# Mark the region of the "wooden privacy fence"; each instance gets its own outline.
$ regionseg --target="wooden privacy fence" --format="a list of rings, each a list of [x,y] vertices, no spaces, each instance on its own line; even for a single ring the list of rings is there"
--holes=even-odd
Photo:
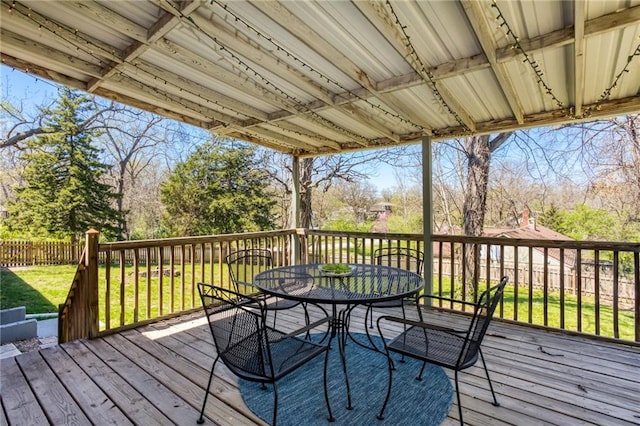
[[[78,262],[84,246],[84,240],[74,244],[70,242],[43,242],[21,241],[0,241],[0,265],[8,267],[61,264],[69,264]]]

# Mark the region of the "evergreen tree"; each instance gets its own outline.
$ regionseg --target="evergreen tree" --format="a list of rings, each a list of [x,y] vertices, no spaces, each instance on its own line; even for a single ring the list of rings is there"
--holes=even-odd
[[[539,223],[542,225],[559,232],[562,227],[562,221],[561,212],[553,202],[549,207],[543,211],[541,215],[538,218]]]
[[[275,202],[268,192],[269,179],[266,171],[258,164],[255,147],[244,143],[227,140],[216,140],[202,145],[183,163],[178,164],[173,173],[161,188],[161,199],[166,209],[164,224],[171,236],[201,235],[256,231],[272,229],[274,225],[273,209]]]
[[[64,89],[56,106],[51,110],[44,110],[47,132],[28,143],[29,150],[24,156],[25,163],[24,176],[26,184],[17,190],[17,200],[10,205],[10,225],[13,229],[36,236],[70,237],[73,242],[91,228],[99,229],[107,238],[119,237],[122,224],[121,214],[112,207],[117,197],[110,186],[102,181],[109,167],[98,160],[100,151],[91,143],[96,131],[87,131],[85,124],[93,109],[87,97]]]

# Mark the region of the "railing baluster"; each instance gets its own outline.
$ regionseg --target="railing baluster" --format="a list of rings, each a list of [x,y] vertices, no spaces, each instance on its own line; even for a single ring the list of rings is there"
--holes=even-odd
[[[548,284],[549,270],[548,266],[549,262],[548,253],[548,248],[544,246],[543,253],[543,321],[545,326],[548,326],[548,300],[549,302],[548,293],[549,288]]]
[[[576,278],[576,282],[577,310],[576,312],[577,316],[577,331],[582,332],[582,269],[582,262],[581,258],[582,252],[579,248],[576,254],[576,265],[575,270]]]
[[[518,247],[516,244],[513,248],[514,274],[513,272],[514,278],[513,282],[514,296],[514,302],[513,312],[514,310],[513,318],[516,322],[518,320],[519,298],[518,293],[518,289],[520,284],[519,279],[519,260]]]
[[[612,307],[613,335],[616,339],[620,337],[619,330],[619,266],[619,252],[614,250],[613,255],[613,286]]]
[[[186,269],[185,262],[185,244],[180,244],[180,282],[181,286],[180,305],[182,311],[184,311],[186,306],[185,293],[186,287],[185,278],[186,280],[185,273]]]
[[[125,255],[124,250],[119,250],[120,272],[120,292],[119,296],[120,306],[120,319],[119,326],[123,326],[125,323],[125,303],[126,299],[125,294],[125,279],[126,275],[125,270]]]
[[[146,271],[146,296],[147,314],[146,318],[148,319],[152,317],[152,298],[151,293],[152,295],[151,274],[151,248],[147,247],[145,251]]]
[[[595,329],[595,334],[600,336],[600,287],[599,283],[600,269],[600,251],[595,249],[594,254],[594,299]]]
[[[191,267],[190,286],[190,308],[193,308],[195,306],[196,278],[196,272],[195,268],[196,264],[195,252],[195,248],[194,244],[189,244],[190,262]]]
[[[529,323],[533,323],[533,247],[529,246],[528,249],[528,319]]]
[[[634,303],[635,317],[635,341],[640,343],[640,246],[634,254],[634,293],[635,299]]]
[[[506,275],[505,270],[505,262],[504,264],[505,256],[505,249],[503,244],[500,244],[499,248],[500,252],[500,271],[499,275],[500,279]],[[504,318],[504,297],[500,299],[500,318]]]
[[[133,249],[134,262],[133,266],[134,294],[134,307],[133,305],[134,323],[139,321],[139,276],[139,249]],[[149,316],[147,313],[147,318]]]
[[[105,280],[105,304],[104,302],[105,310],[105,327],[108,331],[111,327],[111,265],[111,250],[106,251]]]
[[[560,276],[559,274],[560,280],[560,328],[565,329],[565,317],[566,319],[565,310],[565,249],[560,247]]]
[[[171,276],[170,277],[170,296],[171,312],[174,312],[175,306],[175,250],[175,246],[170,244],[169,249],[170,249],[169,254],[169,268]]]

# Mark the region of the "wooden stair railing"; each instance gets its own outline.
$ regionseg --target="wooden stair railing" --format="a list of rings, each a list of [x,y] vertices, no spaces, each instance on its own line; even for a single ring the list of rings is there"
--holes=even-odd
[[[58,344],[74,340],[97,337],[98,331],[98,248],[99,232],[95,230],[89,230],[86,234],[86,240],[85,247],[80,259],[73,281],[65,302],[58,307]]]

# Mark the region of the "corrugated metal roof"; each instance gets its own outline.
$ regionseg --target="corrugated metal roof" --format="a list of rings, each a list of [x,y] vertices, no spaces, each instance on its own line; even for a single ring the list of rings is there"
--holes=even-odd
[[[640,0],[542,1],[538,0],[362,1],[180,1],[160,0],[110,1],[3,1],[0,18],[2,63],[82,90],[199,126],[221,135],[229,135],[302,156],[418,142],[425,133],[435,140],[473,133],[492,133],[521,128],[636,112],[640,110]]]

